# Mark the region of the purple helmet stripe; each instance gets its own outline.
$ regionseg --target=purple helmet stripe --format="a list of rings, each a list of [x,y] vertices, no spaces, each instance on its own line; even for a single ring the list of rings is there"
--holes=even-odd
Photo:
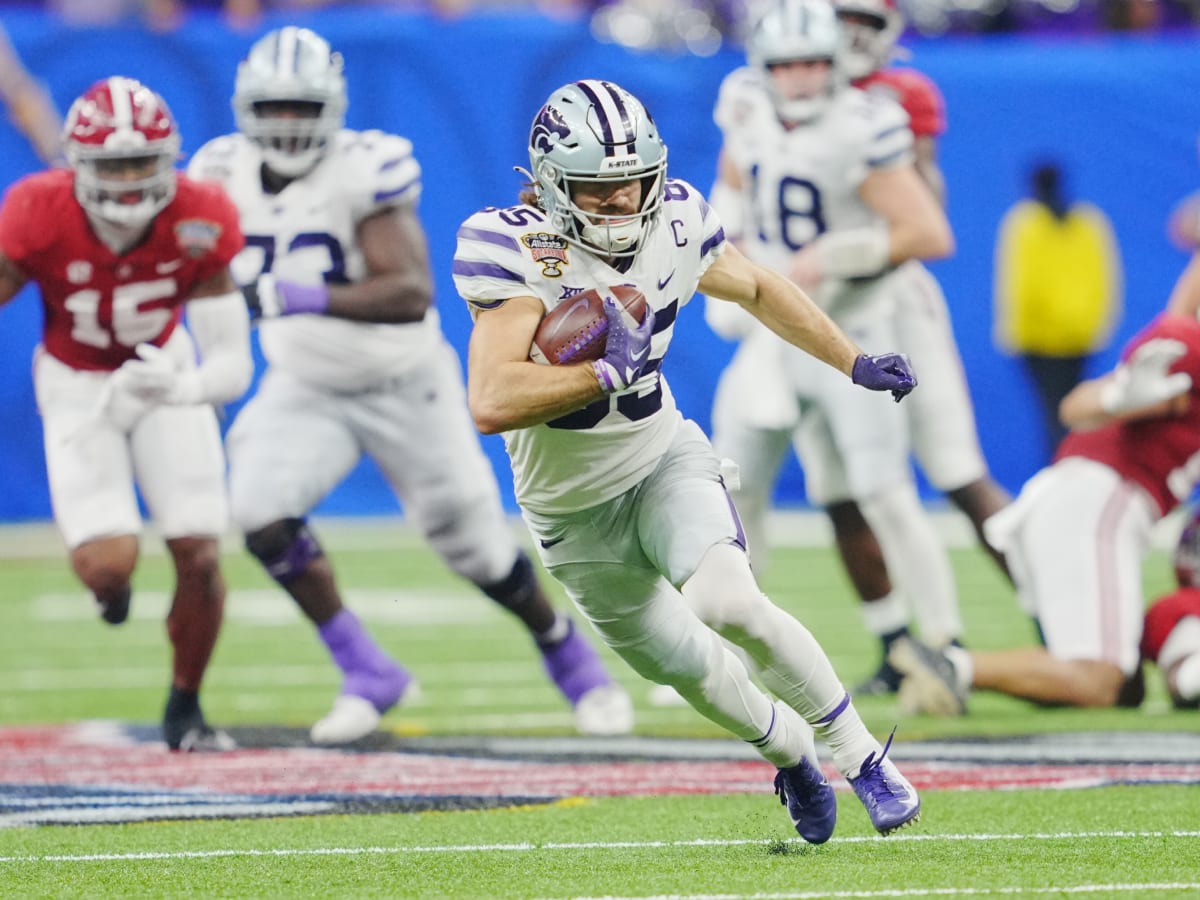
[[[615,107],[627,139],[625,144],[627,153],[632,153],[635,133],[635,124],[631,119],[628,109],[622,98],[619,90],[610,82],[600,82],[610,97]]]
[[[611,157],[619,154],[628,155],[635,155],[636,126],[620,90],[612,83],[600,81],[584,81],[577,84],[589,99],[599,118],[604,135],[605,155]]]
[[[592,88],[593,82],[581,81],[576,84],[589,100],[597,115],[603,134],[603,142],[606,157],[614,155],[614,137],[610,120],[599,95]]]

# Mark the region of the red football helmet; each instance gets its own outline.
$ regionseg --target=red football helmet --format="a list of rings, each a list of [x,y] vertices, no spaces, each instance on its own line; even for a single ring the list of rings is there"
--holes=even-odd
[[[152,220],[174,197],[176,185],[176,165],[181,143],[176,123],[163,98],[135,79],[116,76],[96,82],[73,103],[66,120],[64,139],[67,159],[75,172],[75,194],[83,208],[96,217],[120,226],[141,226]]]
[[[904,28],[904,20],[894,0],[833,0],[842,28],[844,46],[841,62],[846,75],[853,81],[864,78],[888,64],[893,55],[895,45]]]
[[[1180,585],[1186,587],[1200,587],[1200,510],[1196,510],[1182,531],[1173,556],[1173,563],[1176,576]]]

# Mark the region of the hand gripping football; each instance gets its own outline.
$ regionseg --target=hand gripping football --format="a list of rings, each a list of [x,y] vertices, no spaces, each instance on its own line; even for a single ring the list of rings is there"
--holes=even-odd
[[[535,334],[529,357],[540,364],[563,365],[601,359],[604,355],[607,341],[608,321],[604,313],[603,302],[606,296],[612,296],[633,319],[640,323],[644,320],[647,307],[644,294],[632,285],[613,285],[603,291],[593,288],[563,300],[544,316]]]

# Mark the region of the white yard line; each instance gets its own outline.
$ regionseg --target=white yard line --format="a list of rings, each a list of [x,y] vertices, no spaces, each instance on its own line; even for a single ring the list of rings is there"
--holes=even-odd
[[[0,863],[91,862],[194,859],[249,857],[356,856],[443,854],[469,854],[642,849],[688,849],[700,847],[767,846],[783,843],[807,846],[802,840],[726,839],[696,839],[675,841],[535,842],[402,847],[333,847],[329,848],[227,849],[185,851],[154,851],[130,853],[63,854],[0,856]],[[1139,840],[1162,839],[1194,840],[1200,838],[1200,831],[1169,830],[1159,831],[1114,831],[1001,834],[892,835],[886,838],[875,836],[836,837],[829,840],[829,845],[846,844],[973,842],[977,843],[1111,839]],[[750,897],[881,896],[907,896],[902,892],[833,895],[803,894],[761,895],[728,895]],[[685,895],[698,898],[706,895]]]
[[[620,897],[609,895],[601,897],[573,897],[572,900],[840,900],[854,898],[899,898],[973,896],[1025,896],[1043,894],[1063,895],[1069,894],[1129,893],[1194,891],[1200,888],[1200,883],[1131,883],[1127,884],[1087,884],[1057,887],[1044,886],[1038,887],[1021,886],[988,888],[952,887],[896,889],[897,890],[734,894],[682,894]]]

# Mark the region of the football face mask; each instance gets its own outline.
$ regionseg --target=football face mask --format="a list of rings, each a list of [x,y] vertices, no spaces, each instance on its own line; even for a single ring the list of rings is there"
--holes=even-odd
[[[532,177],[541,203],[556,229],[568,240],[607,257],[634,256],[662,207],[667,151],[648,112],[635,97],[609,81],[586,80],[567,85],[554,92],[535,117],[528,142]]]
[[[290,26],[269,33],[258,41],[238,68],[233,105],[239,130],[258,145],[268,168],[284,177],[295,178],[307,173],[319,162],[343,124],[347,103],[341,54],[333,53],[325,40],[310,30]]]
[[[134,79],[113,77],[96,83],[73,103],[65,127],[65,154],[75,174],[75,197],[91,216],[120,227],[143,227],[174,198],[176,183],[175,163],[180,151],[180,139],[175,122],[162,97]]]

